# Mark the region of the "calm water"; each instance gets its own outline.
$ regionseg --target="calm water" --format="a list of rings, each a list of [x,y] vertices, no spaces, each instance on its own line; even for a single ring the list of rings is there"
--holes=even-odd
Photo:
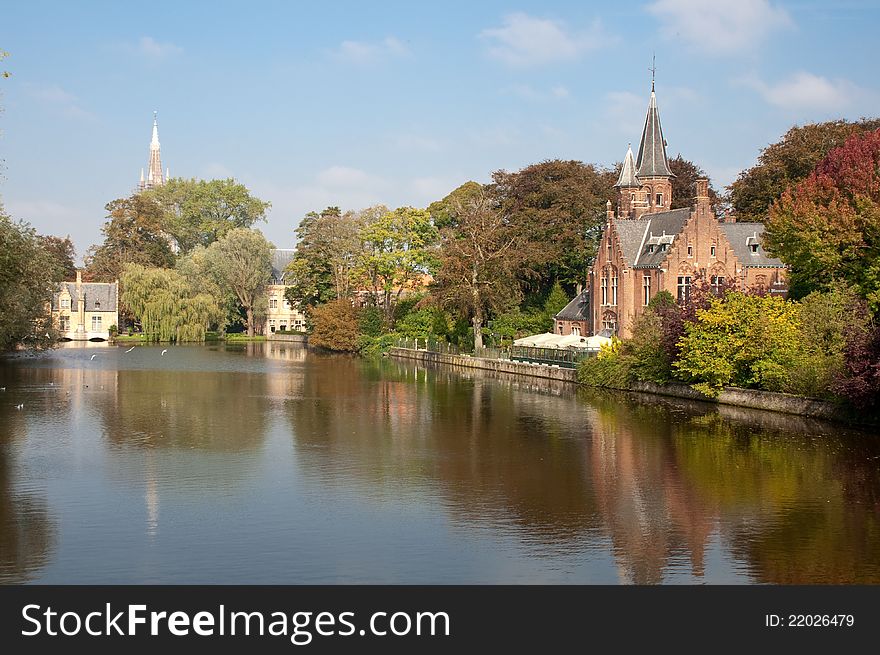
[[[138,348],[134,350],[91,345],[60,349],[45,357],[0,360],[0,486],[0,582],[89,583],[729,583],[880,582],[880,435],[787,416],[621,394],[579,392],[547,382],[421,367],[389,360],[375,362],[314,354],[292,344],[206,347]]]

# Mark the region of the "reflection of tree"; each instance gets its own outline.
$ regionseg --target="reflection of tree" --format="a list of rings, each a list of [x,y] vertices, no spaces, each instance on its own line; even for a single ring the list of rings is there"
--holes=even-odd
[[[16,492],[13,477],[10,447],[15,434],[24,429],[16,423],[23,422],[21,415],[13,415],[9,407],[1,407],[0,412],[0,583],[20,583],[28,581],[46,562],[53,547],[55,528],[48,514],[45,501],[30,494]]]
[[[100,397],[94,405],[102,417],[106,437],[115,445],[190,448],[210,451],[231,452],[255,449],[263,443],[269,404],[266,375],[257,373],[213,371],[150,370],[120,370],[114,373],[116,377],[114,392],[110,397]]]
[[[491,521],[493,516],[532,541],[559,546],[583,535],[595,522],[591,493],[582,463],[586,432],[586,408],[572,403],[570,399],[538,394],[473,376],[469,381],[454,373],[389,362],[370,363],[342,357],[320,359],[304,378],[303,398],[288,402],[289,414],[299,449],[313,474],[322,475],[329,484],[342,472],[370,485],[396,486],[411,491],[427,485],[444,497],[452,514],[470,523]]]

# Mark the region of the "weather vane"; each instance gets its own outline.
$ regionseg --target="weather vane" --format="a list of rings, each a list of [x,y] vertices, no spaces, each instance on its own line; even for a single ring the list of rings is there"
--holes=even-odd
[[[654,89],[654,85],[656,69],[656,57],[655,53],[652,53],[652,67],[648,69],[652,72],[652,92]]]

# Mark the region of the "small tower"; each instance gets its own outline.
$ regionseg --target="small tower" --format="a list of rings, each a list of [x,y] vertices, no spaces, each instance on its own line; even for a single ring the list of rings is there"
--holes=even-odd
[[[635,210],[644,204],[644,195],[641,191],[642,184],[636,173],[636,165],[630,144],[621,169],[619,178],[615,186],[618,190],[618,218],[634,218]]]
[[[146,180],[145,181],[142,170],[141,179],[138,189],[143,190],[163,185],[166,179],[163,175],[161,159],[161,155],[158,131],[157,112],[154,110],[154,120],[152,130],[152,135],[150,145],[150,154]]]
[[[671,206],[672,200],[672,180],[675,176],[669,168],[666,152],[666,142],[663,136],[659,113],[657,105],[653,78],[652,89],[644,127],[640,143],[638,155],[636,162],[636,174],[642,185],[641,189],[647,202],[645,212],[652,213],[668,210]]]

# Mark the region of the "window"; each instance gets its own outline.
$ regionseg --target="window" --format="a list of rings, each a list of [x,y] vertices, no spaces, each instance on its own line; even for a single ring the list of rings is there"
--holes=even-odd
[[[571,331],[571,335],[578,336],[580,336],[580,328],[577,326],[572,326]]]
[[[602,275],[601,280],[601,303],[603,306],[608,304],[608,279],[607,273]]]
[[[693,257],[693,247],[690,245],[688,245],[687,248],[687,256],[690,257],[688,258]]]
[[[563,334],[563,324],[562,322],[558,322],[558,332],[560,335]]]
[[[631,195],[631,201],[635,202],[636,196],[633,192]]]
[[[271,333],[275,333],[276,329],[276,322],[273,318],[269,320],[269,325],[270,331]]]
[[[615,306],[617,305],[617,301],[618,295],[617,297],[618,285],[618,279],[617,275],[614,275],[611,280],[612,284],[612,300],[611,304]]]
[[[652,244],[648,246],[648,251],[649,253],[653,253],[655,250],[655,246]]]
[[[720,295],[725,284],[725,276],[712,276],[710,279],[712,293],[716,295]]]
[[[70,316],[60,316],[60,332],[66,332],[70,330]]]
[[[277,298],[273,296],[274,297],[270,297],[269,302],[269,308],[272,309],[277,309],[278,307],[278,302]]]
[[[102,316],[92,316],[92,323],[91,332],[98,332],[102,331]]]
[[[60,305],[61,309],[70,309],[70,298],[62,298],[60,301]]]
[[[715,256],[716,258],[716,246],[714,245],[713,244],[710,248],[710,256],[714,258]]]
[[[616,318],[608,316],[603,319],[602,324],[602,330],[609,330],[613,334],[617,334],[617,327]]]
[[[282,331],[283,332],[287,330],[287,326],[285,323],[281,323],[283,324],[280,324],[280,331]]]
[[[691,276],[678,276],[677,291],[677,299],[680,304],[688,301],[690,293],[691,282],[692,280]]]
[[[648,274],[643,277],[643,294],[644,298],[643,300],[645,307],[649,304],[651,297],[651,278]]]
[[[753,253],[757,253],[759,249],[759,244],[755,243],[753,243],[749,245],[750,251]]]
[[[100,310],[101,305],[100,302],[101,301],[96,300],[94,305],[95,309],[96,310]]]
[[[661,193],[657,193],[656,196],[656,205],[658,206],[662,206],[663,204],[663,194]]]

